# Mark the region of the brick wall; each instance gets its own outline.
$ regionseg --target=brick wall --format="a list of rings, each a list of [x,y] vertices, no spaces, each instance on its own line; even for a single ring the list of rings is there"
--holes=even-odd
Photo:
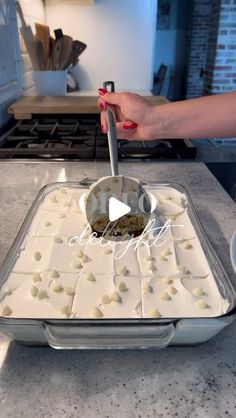
[[[192,17],[190,23],[187,67],[186,97],[189,98],[209,94],[219,93],[236,89],[236,0],[195,0],[193,4]],[[205,70],[201,79],[201,70]]]
[[[25,19],[27,24],[31,25],[34,34],[35,32],[35,28],[34,23],[37,22],[41,23],[45,23],[45,15],[44,0],[19,0]],[[33,88],[34,84],[33,79],[32,67],[30,59],[25,47],[25,46],[19,30],[20,41],[21,53],[23,66],[24,76],[24,84],[26,94],[33,93]],[[21,24],[19,17],[18,16],[18,28]]]
[[[193,2],[188,38],[188,47],[186,89],[186,98],[189,98],[201,96],[203,93],[204,80],[202,72],[205,68],[207,53],[207,47],[210,24],[210,20],[211,0],[196,0]]]
[[[209,34],[207,44],[207,53],[205,69],[204,78],[204,83],[203,94],[207,95],[212,93],[214,73],[215,65],[216,53],[218,38],[218,30],[219,20],[221,5],[221,0],[214,0],[211,5],[210,14],[211,18],[210,21]]]
[[[214,53],[215,55],[214,62],[209,62],[207,69],[211,74],[211,83],[206,81],[205,90],[206,93],[221,93],[227,91],[236,90],[236,0],[221,0],[220,4],[213,5],[218,2],[213,1],[212,16],[213,31],[212,38],[209,36],[209,48],[214,48]]]

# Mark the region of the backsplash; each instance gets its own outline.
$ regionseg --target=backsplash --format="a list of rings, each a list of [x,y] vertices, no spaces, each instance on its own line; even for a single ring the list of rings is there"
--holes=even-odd
[[[78,76],[80,88],[84,90],[95,90],[102,85],[102,81],[113,79],[116,83],[117,89],[144,90],[151,90],[153,86],[154,62],[154,56],[156,25],[157,1],[153,0],[99,0],[89,5],[69,1],[46,3],[46,20],[51,29],[62,28],[64,33],[87,44],[87,48],[79,60]]]

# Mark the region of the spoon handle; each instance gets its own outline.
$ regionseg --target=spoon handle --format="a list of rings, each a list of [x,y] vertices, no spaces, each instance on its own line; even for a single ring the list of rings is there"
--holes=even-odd
[[[118,151],[117,147],[116,126],[116,119],[113,111],[110,106],[108,106],[106,112],[106,116],[108,128],[108,142],[110,158],[112,176],[116,176],[119,174],[118,171]],[[113,81],[107,81],[103,83],[103,87],[107,90],[110,85],[110,91],[113,92],[115,91],[115,86]]]

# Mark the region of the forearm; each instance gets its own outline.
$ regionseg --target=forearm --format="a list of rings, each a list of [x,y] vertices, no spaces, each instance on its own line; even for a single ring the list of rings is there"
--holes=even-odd
[[[153,124],[153,128],[158,136],[158,138],[179,138],[224,137],[236,137],[236,92],[231,92],[222,94],[198,98],[179,102],[175,102],[155,107],[154,116],[157,124]]]

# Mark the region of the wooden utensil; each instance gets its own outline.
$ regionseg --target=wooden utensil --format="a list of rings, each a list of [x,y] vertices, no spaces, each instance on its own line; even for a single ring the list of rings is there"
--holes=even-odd
[[[66,67],[67,69],[66,64],[69,60],[72,52],[73,44],[73,38],[67,35],[63,35],[61,39],[62,41],[62,48],[61,53],[59,58],[58,69],[61,70],[65,69]]]
[[[62,38],[55,40],[55,44],[54,46],[52,58],[53,64],[52,69],[54,70],[58,70],[59,68],[59,62],[62,50],[62,44],[63,46]]]
[[[35,39],[30,25],[27,25],[19,2],[17,0],[16,3],[16,10],[20,18],[21,22],[21,26],[20,31],[22,35],[27,51],[30,57],[32,63],[33,69],[38,69],[37,55],[36,54],[35,47],[34,43]]]
[[[37,55],[38,67],[39,70],[44,70],[46,69],[45,64],[44,52],[43,47],[41,40],[38,40],[38,39],[34,41],[36,54]]]
[[[46,66],[47,70],[53,70],[53,54],[55,43],[55,39],[51,36],[50,35],[49,42],[49,55],[48,60]]]
[[[74,66],[77,62],[78,58],[86,48],[88,46],[81,41],[75,40],[74,39],[71,54],[67,62],[64,66],[64,69],[71,67],[69,66]]]
[[[44,61],[44,65],[46,65],[48,61],[49,55],[49,44],[50,32],[50,28],[46,25],[39,23],[35,23],[35,26],[37,38],[42,44]]]

